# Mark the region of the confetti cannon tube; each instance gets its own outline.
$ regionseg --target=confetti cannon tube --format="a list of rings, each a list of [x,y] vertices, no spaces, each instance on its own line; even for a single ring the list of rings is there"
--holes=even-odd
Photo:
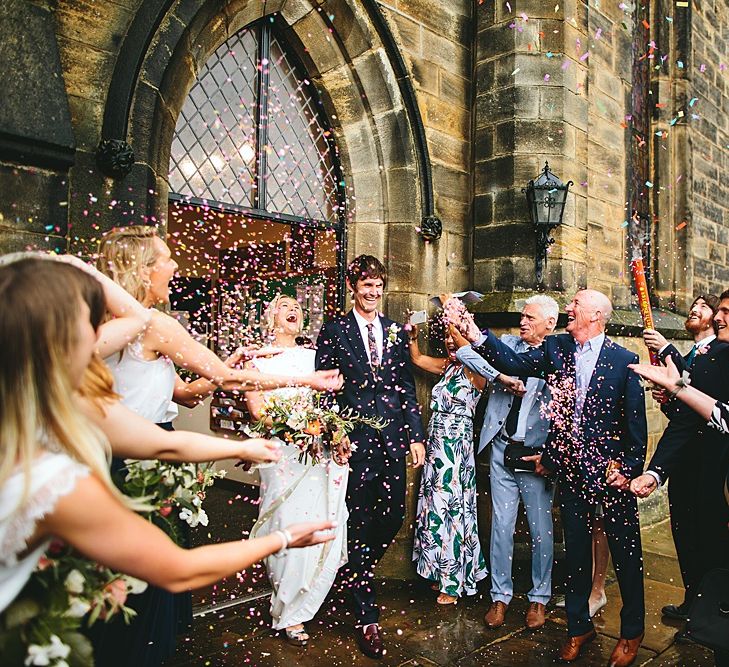
[[[639,306],[643,322],[644,328],[654,329],[654,324],[645,275],[644,267],[642,257],[638,256],[631,259],[631,266],[633,277],[635,283]],[[657,354],[653,351],[649,352],[651,365],[660,365]]]

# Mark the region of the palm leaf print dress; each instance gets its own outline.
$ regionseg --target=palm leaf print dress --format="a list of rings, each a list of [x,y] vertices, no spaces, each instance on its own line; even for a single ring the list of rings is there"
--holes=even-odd
[[[473,417],[480,393],[469,380],[460,364],[450,363],[440,381],[433,387],[431,404],[432,416],[429,424],[426,459],[423,469],[418,501],[413,558],[419,575],[438,584],[440,591],[452,596],[474,595],[477,591],[476,583],[488,575],[478,536],[477,517],[477,500],[473,435]]]

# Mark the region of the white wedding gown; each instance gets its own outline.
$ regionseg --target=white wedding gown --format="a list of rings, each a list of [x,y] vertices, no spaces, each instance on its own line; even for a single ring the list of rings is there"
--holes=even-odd
[[[50,538],[43,540],[28,552],[26,543],[32,536],[39,521],[53,510],[59,499],[73,491],[79,479],[89,474],[89,469],[62,453],[44,453],[33,462],[27,490],[24,472],[20,467],[9,477],[0,489],[0,612],[6,609],[22,590],[51,541]]]
[[[347,560],[347,534],[346,529],[348,512],[345,504],[349,466],[340,466],[330,459],[315,465],[298,461],[300,451],[297,447],[280,441],[282,445],[282,457],[276,464],[260,466],[259,470],[261,479],[261,497],[258,520],[251,531],[251,538],[264,536],[294,523],[329,520],[338,522],[335,537],[332,541],[306,548],[286,550],[285,554],[269,556],[265,562],[273,590],[271,608],[274,629],[283,629],[310,620],[315,615],[328,594],[338,570]],[[297,346],[269,359],[256,359],[255,366],[263,372],[291,376],[302,376],[314,371],[315,351]],[[266,397],[275,396],[288,397],[298,392],[311,392],[302,388],[283,388],[264,393]]]

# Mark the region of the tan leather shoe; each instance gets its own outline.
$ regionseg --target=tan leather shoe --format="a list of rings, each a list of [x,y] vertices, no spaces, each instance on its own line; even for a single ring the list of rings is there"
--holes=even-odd
[[[616,646],[611,655],[609,663],[609,667],[627,667],[633,664],[637,656],[638,650],[645,634],[643,634],[633,639],[626,639],[620,638]]]
[[[556,657],[557,662],[567,663],[575,661],[579,657],[583,646],[596,638],[596,631],[593,629],[582,635],[568,637],[567,641],[560,647]]]
[[[508,606],[507,604],[501,601],[496,601],[491,604],[485,616],[485,623],[489,628],[494,629],[502,626],[505,620],[505,616]]]
[[[526,614],[525,620],[527,628],[534,630],[541,628],[545,623],[545,605],[541,603],[533,602],[530,604]]]

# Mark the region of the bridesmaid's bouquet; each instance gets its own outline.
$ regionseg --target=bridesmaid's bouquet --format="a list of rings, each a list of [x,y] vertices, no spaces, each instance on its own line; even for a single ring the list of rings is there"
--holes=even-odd
[[[335,403],[327,407],[322,393],[300,393],[289,397],[271,395],[264,404],[260,420],[250,425],[250,430],[258,436],[271,437],[275,436],[299,448],[299,461],[303,463],[310,461],[314,466],[326,458],[331,458],[333,452],[351,452],[356,448],[349,441],[348,435],[358,426],[368,426],[378,431],[386,426],[387,422],[375,417],[361,416],[349,407],[342,409]]]
[[[126,459],[122,473],[121,490],[128,496],[142,500],[150,507],[145,514],[162,528],[180,545],[183,541],[175,521],[170,519],[176,518],[194,528],[199,525],[208,526],[208,516],[202,506],[208,488],[214,484],[215,480],[225,476],[225,470],[215,470],[210,463],[181,463],[152,460],[142,460]]]
[[[119,613],[128,623],[137,613],[126,605],[127,595],[142,593],[148,587],[145,582],[117,573],[85,559],[61,542],[53,542],[19,595],[0,616],[0,653],[4,665],[42,665],[61,667],[93,665],[92,646],[81,631],[83,627],[89,627],[98,620],[107,621]]]

